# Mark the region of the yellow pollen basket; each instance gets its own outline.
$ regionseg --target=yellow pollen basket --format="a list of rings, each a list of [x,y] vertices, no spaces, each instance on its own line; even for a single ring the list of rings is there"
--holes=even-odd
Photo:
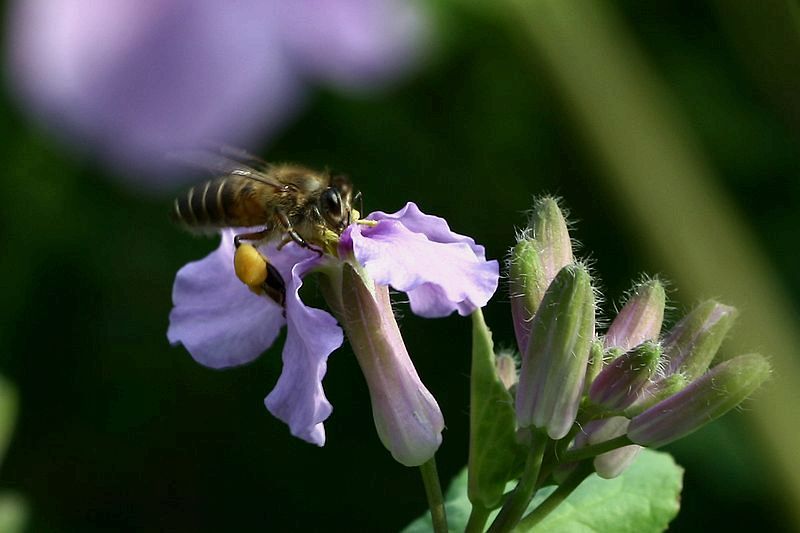
[[[255,247],[250,244],[242,244],[235,250],[234,261],[234,269],[237,277],[252,290],[260,293],[260,288],[267,278],[267,260]]]

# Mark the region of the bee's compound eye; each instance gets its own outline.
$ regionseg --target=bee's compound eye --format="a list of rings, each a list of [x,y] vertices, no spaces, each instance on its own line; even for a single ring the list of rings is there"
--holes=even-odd
[[[250,244],[242,244],[235,250],[234,261],[234,269],[237,277],[245,284],[252,289],[260,287],[263,282],[267,279],[267,260],[258,251],[255,247]]]
[[[342,207],[339,192],[333,188],[329,188],[323,192],[320,198],[321,210],[326,219],[333,222],[338,222],[342,216]]]

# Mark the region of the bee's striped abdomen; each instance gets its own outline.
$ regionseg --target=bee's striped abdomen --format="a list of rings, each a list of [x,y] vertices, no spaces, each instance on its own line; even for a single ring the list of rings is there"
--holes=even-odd
[[[191,227],[216,226],[226,226],[230,224],[225,205],[232,205],[234,184],[228,183],[228,179],[220,178],[211,180],[199,185],[190,188],[182,195],[175,199],[172,214],[175,220]]]

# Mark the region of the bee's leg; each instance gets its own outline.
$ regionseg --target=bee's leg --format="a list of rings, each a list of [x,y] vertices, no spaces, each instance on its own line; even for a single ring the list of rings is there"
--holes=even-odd
[[[267,270],[267,275],[266,280],[262,283],[261,287],[264,293],[272,299],[282,307],[285,308],[286,290],[285,283],[283,278],[273,264],[268,262],[266,266]]]
[[[277,246],[277,250],[281,250],[284,246],[291,242],[293,242],[293,238],[291,236],[287,235],[286,235]]]
[[[300,246],[313,251],[322,256],[323,252],[319,249],[311,245],[301,236],[295,231],[291,223],[285,213],[279,211],[278,214],[279,219],[285,230],[287,235],[278,247],[278,251],[289,242],[293,241]]]
[[[257,241],[262,239],[268,236],[271,231],[271,228],[266,228],[260,231],[249,233],[234,235],[234,244],[236,248],[239,248],[242,240]]]

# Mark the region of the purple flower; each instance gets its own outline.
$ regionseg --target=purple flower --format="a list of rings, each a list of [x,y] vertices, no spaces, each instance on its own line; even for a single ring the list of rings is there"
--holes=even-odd
[[[452,232],[444,219],[422,213],[416,205],[409,202],[404,208],[393,214],[377,212],[370,214],[366,219],[382,222],[373,227],[354,224],[344,231],[340,244],[340,256],[354,255],[357,262],[363,265],[377,285],[391,285],[395,289],[407,293],[412,311],[417,315],[430,318],[446,316],[457,310],[464,317],[485,304],[497,288],[499,267],[497,261],[486,261],[484,249],[472,239]]]
[[[240,0],[234,3],[209,0],[18,0],[12,3],[7,18],[9,79],[20,99],[49,128],[53,128],[78,149],[86,147],[105,158],[116,170],[157,183],[158,173],[169,170],[163,153],[211,141],[245,145],[275,130],[299,109],[309,82],[324,81],[347,89],[384,83],[408,69],[419,57],[426,30],[424,15],[412,4],[398,0],[311,0],[303,2],[283,2],[276,0]]]
[[[465,316],[485,304],[497,288],[499,273],[498,261],[486,261],[484,249],[468,237],[452,232],[443,219],[422,213],[412,202],[395,214],[376,212],[366,218],[377,223],[373,226],[353,224],[342,234],[337,257],[323,256],[290,243],[278,252],[272,243],[259,248],[286,280],[285,319],[278,304],[268,298],[256,295],[233,274],[233,230],[224,230],[220,247],[204,259],[184,266],[176,276],[168,337],[172,344],[182,343],[197,361],[209,367],[220,368],[250,362],[273,343],[283,325],[287,325],[287,336],[283,351],[283,371],[274,390],[266,397],[266,406],[274,415],[287,423],[293,435],[320,446],[325,440],[323,423],[332,411],[321,385],[328,355],[343,343],[343,334],[334,317],[326,311],[305,306],[298,294],[304,275],[319,270],[327,281],[322,286],[332,310],[350,333],[380,335],[387,348],[371,355],[359,350],[362,343],[350,338],[368,381],[373,402],[373,412],[382,441],[402,464],[414,463],[438,447],[443,423],[436,402],[419,380],[402,343],[385,292],[386,285],[407,293],[413,312],[426,317],[441,317],[456,311]],[[363,295],[369,290],[346,284],[352,269],[374,284],[375,294],[370,300]],[[368,301],[359,310],[363,315],[351,311],[353,299]],[[389,359],[361,361],[363,357],[381,357]],[[419,432],[408,428],[418,422]],[[382,372],[395,373],[388,380]],[[413,446],[422,440],[425,446]]]

